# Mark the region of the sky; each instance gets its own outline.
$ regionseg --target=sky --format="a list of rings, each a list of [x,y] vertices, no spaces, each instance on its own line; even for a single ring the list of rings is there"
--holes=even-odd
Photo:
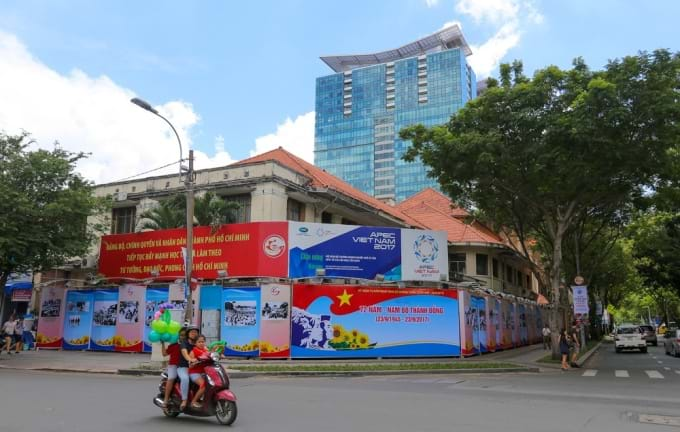
[[[396,48],[454,23],[460,25],[473,54],[468,59],[479,79],[498,75],[498,64],[522,59],[527,74],[551,64],[567,69],[574,58],[581,56],[594,69],[601,69],[609,60],[659,48],[680,51],[680,31],[677,25],[680,1],[674,0],[422,0],[349,0],[332,2],[319,0],[223,1],[130,0],[110,1],[3,0],[0,4],[0,130],[12,135],[27,130],[35,142],[32,147],[51,148],[58,142],[62,149],[91,154],[77,166],[80,174],[98,184],[122,180],[151,170],[150,175],[177,173],[177,166],[154,170],[179,160],[178,142],[166,122],[128,102],[133,96],[146,100],[171,121],[179,133],[186,158],[189,148],[194,149],[197,169],[222,166],[280,146],[313,163],[315,78],[333,73],[318,57],[325,55],[360,54]]]

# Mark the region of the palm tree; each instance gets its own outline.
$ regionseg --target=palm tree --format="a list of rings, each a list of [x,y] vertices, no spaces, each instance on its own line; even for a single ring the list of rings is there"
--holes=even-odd
[[[186,204],[184,195],[178,194],[159,202],[158,206],[144,212],[140,216],[135,231],[179,228],[185,226]],[[236,222],[237,210],[241,207],[238,203],[225,200],[211,192],[207,192],[202,196],[196,197],[194,204],[194,225],[205,226],[210,226],[213,232],[223,224]]]

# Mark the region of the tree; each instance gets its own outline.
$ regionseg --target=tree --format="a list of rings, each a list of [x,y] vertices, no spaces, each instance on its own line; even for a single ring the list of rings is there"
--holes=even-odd
[[[178,194],[161,201],[157,206],[141,214],[136,227],[137,231],[145,229],[158,230],[184,227],[186,223],[186,204],[185,195]],[[236,222],[236,212],[241,206],[237,203],[224,199],[209,191],[194,200],[194,225],[209,226],[214,230],[223,224]]]
[[[599,208],[622,209],[656,184],[677,160],[680,130],[679,76],[680,55],[660,50],[609,62],[603,71],[592,72],[582,59],[575,59],[572,69],[562,70],[553,66],[537,71],[531,80],[525,77],[519,62],[501,67],[501,85],[491,82],[486,92],[457,112],[446,125],[428,128],[421,125],[412,126],[400,131],[400,138],[413,141],[405,156],[407,162],[419,158],[430,167],[430,173],[461,206],[478,209],[494,227],[509,227],[518,237],[518,250],[528,259],[533,241],[547,264],[544,274],[534,265],[534,272],[551,290],[553,303],[559,305],[565,235],[582,216]],[[551,327],[558,328],[557,313],[551,315]]]
[[[87,223],[88,217],[100,214],[106,207],[106,201],[93,196],[93,186],[75,172],[76,163],[87,155],[80,153],[74,153],[63,150],[56,145],[53,150],[29,150],[34,143],[26,132],[16,136],[0,133],[0,283],[0,302],[4,296],[4,287],[10,274],[14,272],[39,271],[63,265],[68,259],[85,254],[96,236],[105,227]]]

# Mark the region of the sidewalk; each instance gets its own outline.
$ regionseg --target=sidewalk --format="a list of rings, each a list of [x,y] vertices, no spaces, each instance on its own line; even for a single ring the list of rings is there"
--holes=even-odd
[[[94,373],[115,374],[143,370],[156,375],[160,370],[152,365],[150,353],[128,353],[76,351],[41,350],[39,351],[25,351],[19,354],[8,355],[5,351],[0,356],[0,369],[31,370],[62,372]],[[532,345],[511,350],[465,358],[417,358],[395,359],[349,359],[267,360],[230,358],[222,361],[232,375],[238,372],[240,366],[264,366],[271,365],[278,366],[343,365],[422,363],[508,362],[534,369],[545,366],[534,362],[545,355],[540,345]],[[252,376],[258,373],[242,373],[243,376]],[[479,373],[486,372],[480,369]]]

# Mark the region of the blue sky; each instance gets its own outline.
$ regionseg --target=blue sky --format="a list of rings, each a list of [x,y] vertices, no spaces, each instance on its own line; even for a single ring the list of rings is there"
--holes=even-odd
[[[583,56],[592,68],[601,68],[608,59],[662,47],[680,50],[680,32],[676,23],[680,10],[679,1],[589,0],[413,0],[324,2],[316,0],[231,2],[225,1],[67,1],[5,0],[0,3],[0,129],[12,133],[24,128],[32,133],[40,146],[49,147],[56,139],[66,149],[91,152],[92,156],[79,167],[85,176],[97,182],[113,181],[170,163],[178,158],[177,143],[162,121],[127,102],[133,96],[145,98],[173,121],[186,145],[197,151],[197,168],[226,164],[279,146],[312,161],[315,78],[332,73],[318,56],[371,52],[394,48],[441,29],[447,23],[458,22],[474,52],[469,59],[479,76],[496,75],[498,62],[523,59],[527,73],[551,63],[567,68],[574,57]]]

